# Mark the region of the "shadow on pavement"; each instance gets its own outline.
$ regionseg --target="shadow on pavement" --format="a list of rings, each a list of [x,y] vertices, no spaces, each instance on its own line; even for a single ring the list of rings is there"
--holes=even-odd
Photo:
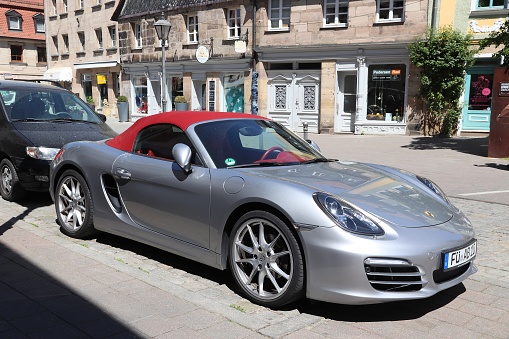
[[[7,338],[83,338],[87,337],[98,338],[114,336],[129,338],[135,338],[139,336],[96,306],[80,296],[79,292],[55,278],[49,273],[12,249],[8,242],[4,241],[6,233],[12,231],[13,226],[17,221],[21,220],[37,207],[47,206],[52,203],[49,195],[41,195],[36,194],[19,203],[26,208],[23,212],[0,224],[0,337]]]
[[[301,312],[339,321],[359,322],[398,321],[416,319],[421,317],[428,313],[447,305],[467,290],[462,283],[447,290],[441,292],[429,298],[423,299],[393,302],[380,304],[352,306],[353,305],[342,305],[316,301],[304,300],[296,303],[293,307],[297,308]]]
[[[490,163],[489,163],[485,163],[487,164],[479,165],[475,164],[474,166],[479,167],[487,167],[502,170],[509,170],[509,164]]]
[[[453,137],[449,138],[441,137],[415,137],[409,145],[401,146],[405,148],[416,150],[448,149],[454,150],[460,152],[478,156],[487,157],[488,151],[489,137]]]

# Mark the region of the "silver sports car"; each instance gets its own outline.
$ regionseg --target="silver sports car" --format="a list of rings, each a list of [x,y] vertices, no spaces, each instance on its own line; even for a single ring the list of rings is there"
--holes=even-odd
[[[366,304],[428,297],[460,283],[475,272],[476,241],[471,223],[431,180],[404,171],[380,165],[345,162],[324,157],[315,147],[275,122],[265,118],[246,114],[206,112],[169,112],[142,118],[117,137],[99,142],[73,142],[62,148],[51,165],[51,191],[62,232],[76,238],[89,237],[98,230],[133,239],[223,270],[229,267],[242,295],[256,303],[271,307],[287,304],[301,297],[343,304]]]

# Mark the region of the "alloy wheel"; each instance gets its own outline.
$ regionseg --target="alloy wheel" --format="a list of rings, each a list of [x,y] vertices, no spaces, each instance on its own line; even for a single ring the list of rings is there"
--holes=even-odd
[[[5,194],[9,194],[12,190],[12,182],[13,176],[11,171],[9,167],[5,165],[6,166],[3,166],[1,170],[2,180],[2,190],[3,190]]]
[[[74,176],[67,176],[60,184],[58,192],[58,209],[60,220],[65,224],[63,226],[69,230],[77,230],[81,228],[85,221],[87,209],[85,193],[81,184]]]

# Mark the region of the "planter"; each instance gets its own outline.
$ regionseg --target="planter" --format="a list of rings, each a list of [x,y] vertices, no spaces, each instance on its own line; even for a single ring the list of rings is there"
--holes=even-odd
[[[188,103],[175,103],[175,110],[178,111],[187,111],[188,109]]]
[[[117,107],[119,119],[120,122],[124,122],[128,121],[129,105],[128,107],[129,103],[127,102],[117,102]]]

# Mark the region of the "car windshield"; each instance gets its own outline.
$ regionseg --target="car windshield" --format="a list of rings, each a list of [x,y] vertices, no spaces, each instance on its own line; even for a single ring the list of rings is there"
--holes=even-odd
[[[305,163],[316,161],[328,161],[321,154],[306,142],[276,122],[264,120],[250,119],[236,119],[230,120],[215,121],[201,124],[194,129],[217,168],[282,165]]]
[[[12,121],[78,121],[100,123],[101,119],[80,99],[72,93],[60,90],[25,88],[19,88],[21,89],[1,90],[0,93],[4,106],[9,116]]]

